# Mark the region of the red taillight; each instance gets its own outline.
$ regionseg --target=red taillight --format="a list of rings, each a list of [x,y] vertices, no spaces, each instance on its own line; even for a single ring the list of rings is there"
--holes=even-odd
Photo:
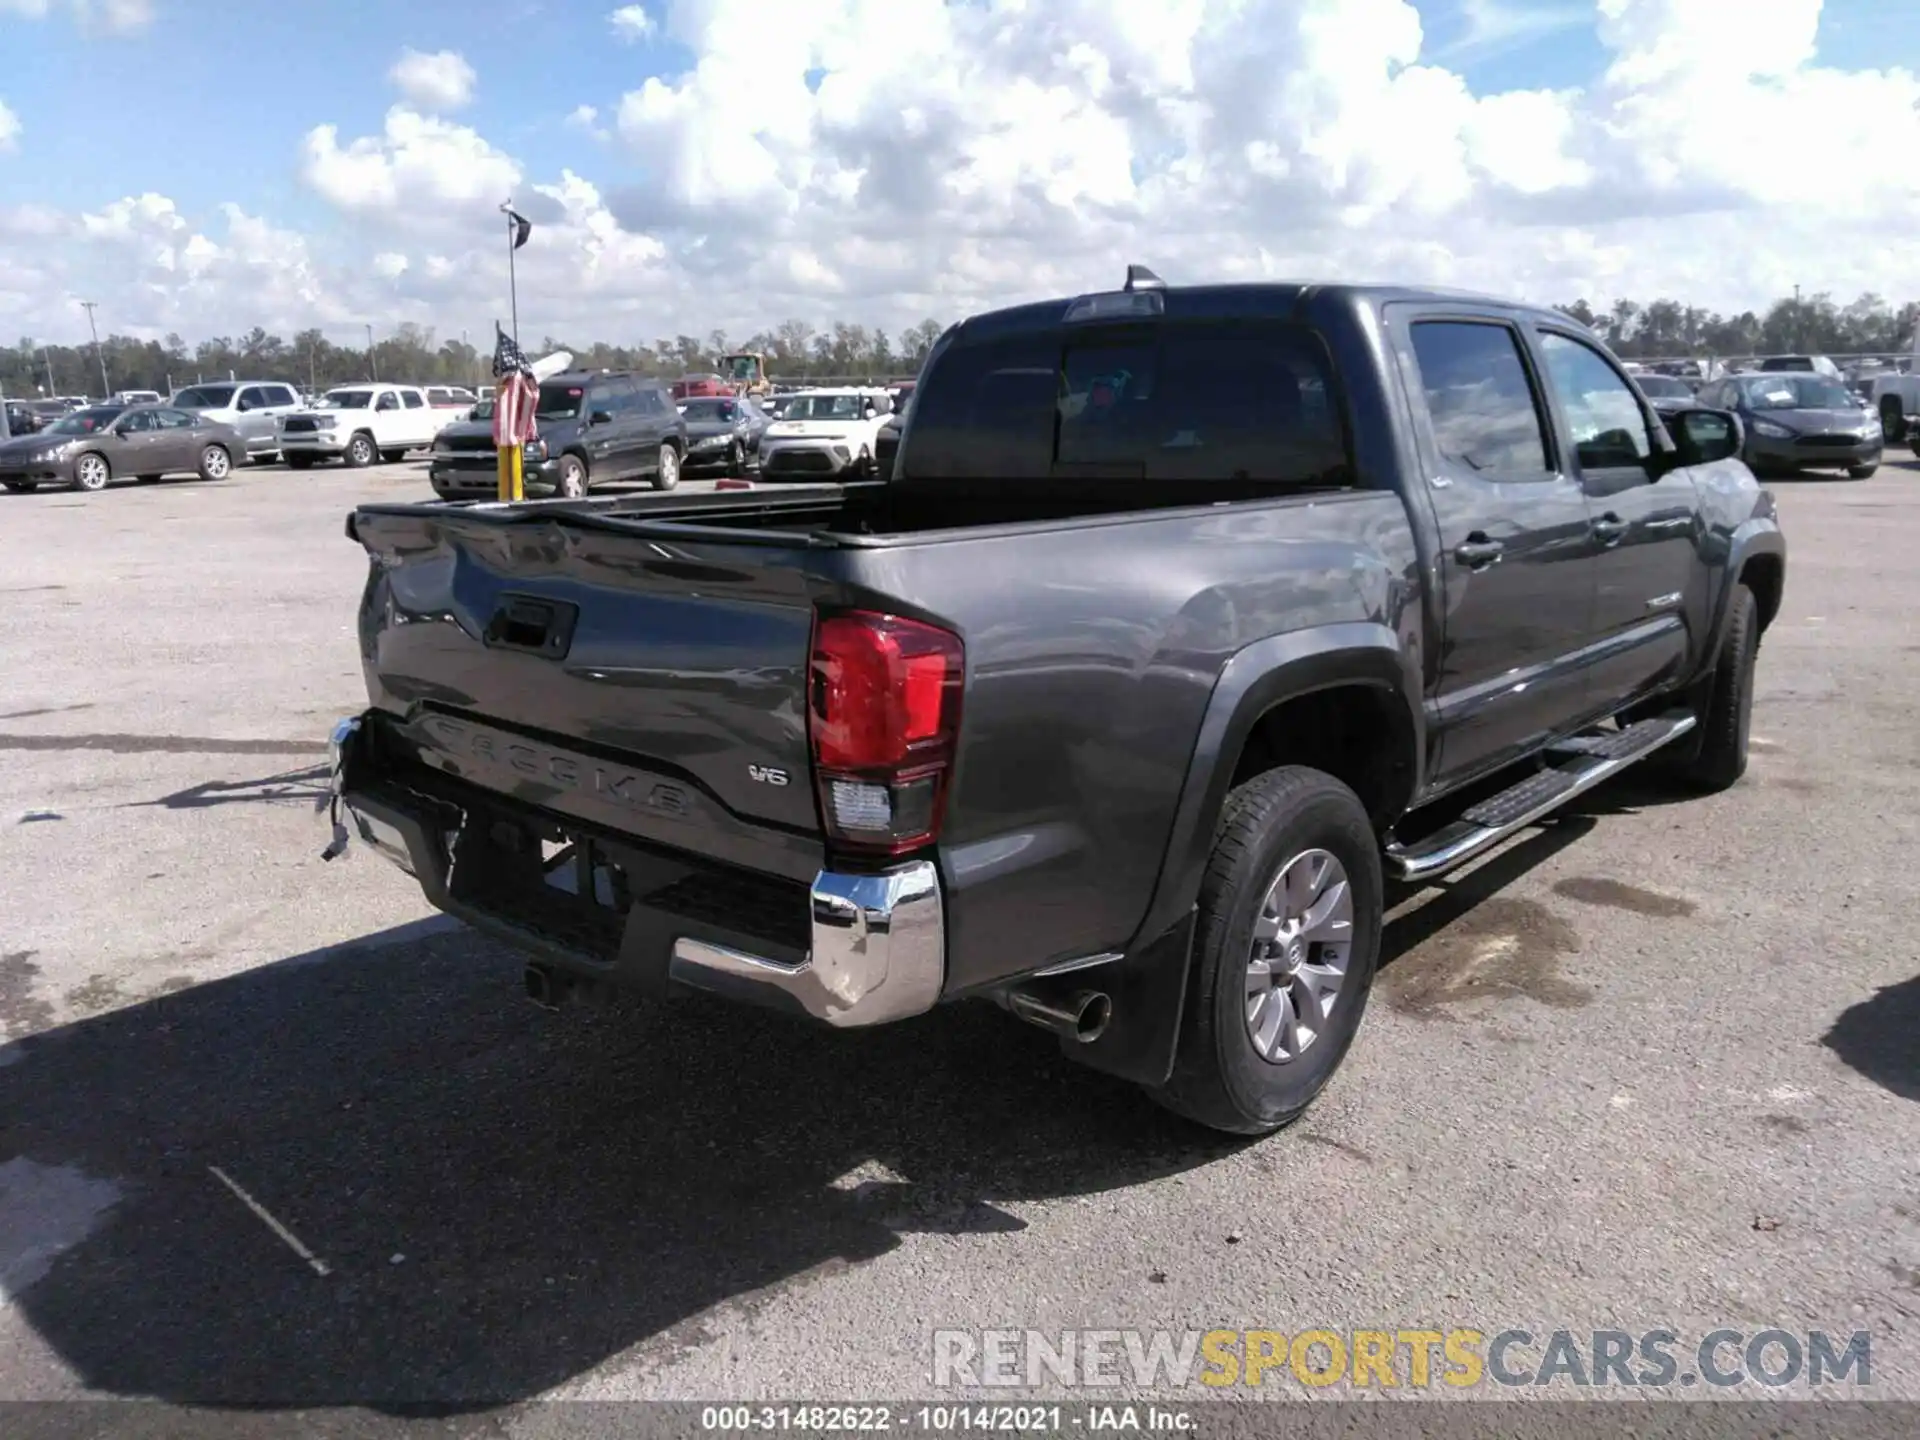
[[[841,846],[895,855],[932,843],[938,835],[957,736],[964,674],[964,647],[956,634],[921,622],[867,611],[821,616],[814,633],[809,690],[809,725],[822,816],[830,837]]]

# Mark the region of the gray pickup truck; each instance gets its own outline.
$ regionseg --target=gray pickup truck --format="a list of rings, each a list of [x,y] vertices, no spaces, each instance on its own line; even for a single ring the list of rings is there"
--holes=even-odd
[[[929,356],[889,480],[712,494],[463,506],[372,504],[353,512],[347,531],[372,557],[358,627],[371,708],[334,729],[334,856],[356,837],[411,872],[434,905],[523,950],[536,1001],[617,985],[664,997],[692,988],[781,1005],[838,1027],[894,1022],[961,998],[987,998],[1056,1033],[1066,1051],[1215,1129],[1260,1134],[1298,1116],[1333,1073],[1358,1029],[1380,949],[1386,881],[1419,882],[1472,859],[1625,766],[1645,762],[1685,788],[1717,790],[1744,773],[1756,648],[1781,604],[1786,552],[1773,501],[1740,462],[1738,420],[1705,408],[1656,412],[1595,336],[1561,314],[1497,300],[1409,289],[1280,285],[1171,288],[1134,266],[1123,289],[982,314],[948,330]]]

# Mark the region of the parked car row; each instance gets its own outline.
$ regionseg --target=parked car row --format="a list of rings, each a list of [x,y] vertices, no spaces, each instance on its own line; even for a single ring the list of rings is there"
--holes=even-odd
[[[881,431],[896,412],[893,394],[881,386],[801,390],[763,402],[746,395],[688,394],[675,399],[675,387],[628,371],[568,371],[543,380],[535,413],[538,433],[522,453],[523,491],[532,496],[582,497],[596,484],[637,480],[671,491],[683,475],[809,479],[882,475]],[[447,500],[496,495],[498,475],[490,402],[484,402],[437,434],[428,475],[436,494]]]
[[[39,413],[0,447],[0,485],[17,494],[55,485],[95,492],[122,478],[149,482],[191,473],[207,480],[223,479],[240,465],[284,460],[290,469],[303,470],[329,459],[357,468],[431,448],[443,427],[474,409],[472,393],[455,388],[370,383],[337,387],[312,405],[287,383],[265,381],[203,383],[181,389],[169,402],[114,400],[45,419]]]

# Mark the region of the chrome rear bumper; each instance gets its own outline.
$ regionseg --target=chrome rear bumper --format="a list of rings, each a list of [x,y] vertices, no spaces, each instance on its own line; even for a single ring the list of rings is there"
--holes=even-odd
[[[928,1011],[939,1000],[945,981],[945,922],[938,870],[922,859],[875,875],[820,870],[808,890],[809,942],[804,959],[785,961],[701,936],[673,936],[666,960],[667,977],[678,984],[754,1003],[775,1003],[836,1027],[863,1027],[903,1019]],[[533,938],[449,895],[446,879],[455,834],[437,829],[433,819],[356,789],[356,757],[364,720],[355,716],[336,723],[329,740],[332,838],[322,858],[335,859],[356,839],[419,881],[429,901],[490,934],[524,945]],[[590,961],[582,966],[539,945],[544,957],[596,975],[606,968]]]

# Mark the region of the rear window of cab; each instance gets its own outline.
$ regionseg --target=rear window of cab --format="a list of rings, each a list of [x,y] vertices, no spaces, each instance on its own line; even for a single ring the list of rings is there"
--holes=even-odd
[[[1048,477],[1319,483],[1348,472],[1349,446],[1326,345],[1315,331],[1289,322],[1216,322],[1103,327],[1082,332],[1047,331],[957,343],[941,354],[918,387],[907,450],[906,479]]]

